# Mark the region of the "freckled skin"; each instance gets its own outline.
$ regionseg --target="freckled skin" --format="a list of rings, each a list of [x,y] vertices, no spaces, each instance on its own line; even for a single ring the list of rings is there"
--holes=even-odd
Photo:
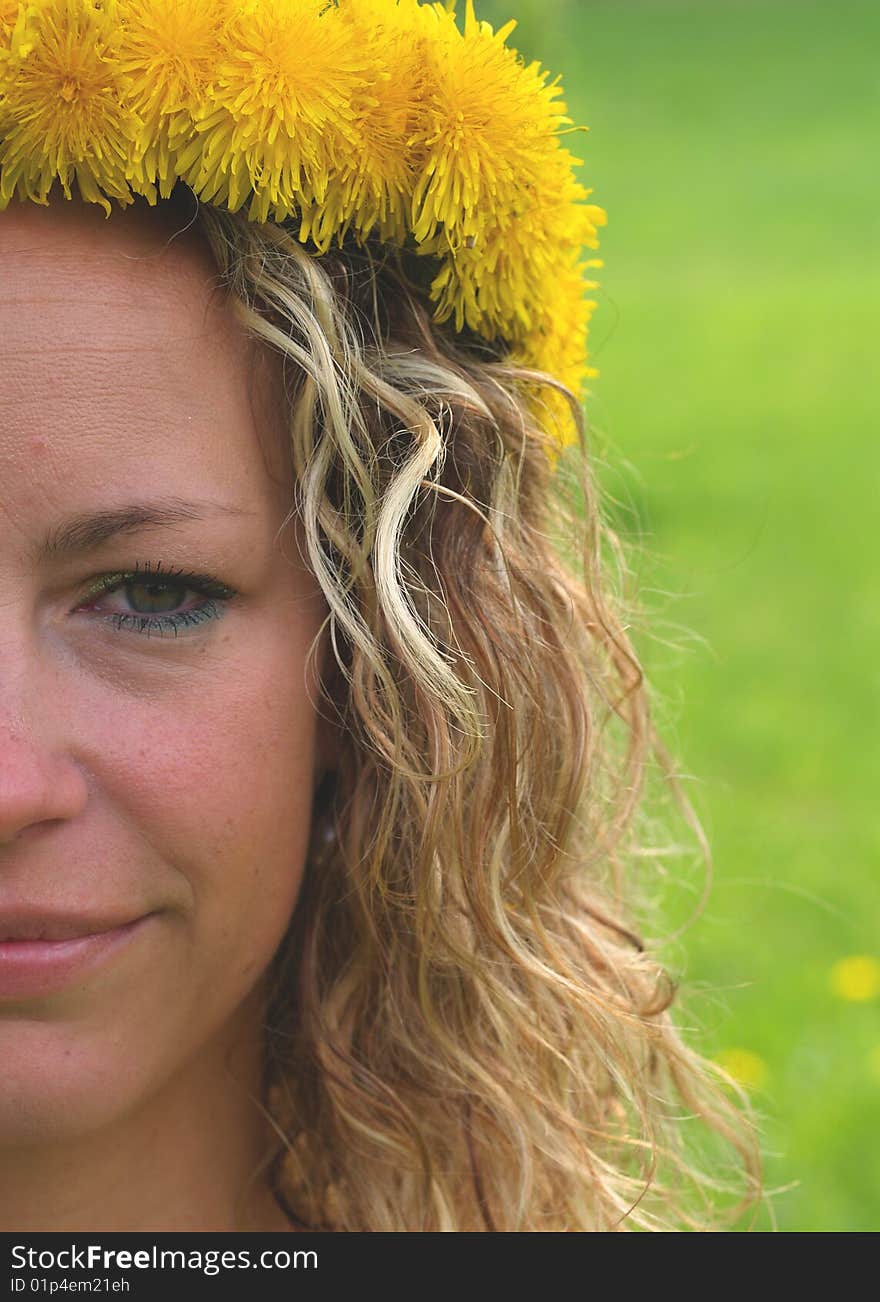
[[[0,214],[0,879],[0,912],[9,899],[124,918],[156,913],[147,928],[115,960],[51,996],[0,1005],[0,1228],[125,1228],[234,1228],[231,1201],[259,1153],[263,1135],[246,1090],[258,1091],[263,977],[295,907],[305,857],[314,787],[333,753],[314,707],[316,681],[307,679],[307,655],[327,610],[289,526],[280,545],[273,540],[291,501],[279,429],[266,386],[273,375],[215,291],[216,271],[197,234],[178,235],[165,212],[136,208],[105,216],[98,208],[60,200],[45,208],[18,203]],[[84,587],[99,574],[161,563],[163,567],[207,572],[241,593],[221,617],[165,637],[114,629],[99,612],[77,610]],[[109,542],[97,553],[34,565],[29,556],[44,534],[74,513],[167,496],[226,501],[252,514],[163,527]],[[120,591],[97,602],[101,612],[129,609]],[[273,1203],[254,1213],[257,1228],[271,1228]]]

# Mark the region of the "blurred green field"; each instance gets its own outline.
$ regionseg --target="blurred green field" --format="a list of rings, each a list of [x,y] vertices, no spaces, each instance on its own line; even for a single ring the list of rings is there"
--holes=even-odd
[[[713,848],[716,876],[709,904],[686,937],[680,963],[701,1045],[751,1079],[762,1123],[767,1186],[778,1191],[756,1227],[794,1232],[880,1230],[880,832],[877,815],[880,619],[875,529],[880,486],[876,445],[880,413],[873,357],[880,342],[880,181],[875,163],[880,110],[880,4],[791,0],[477,0],[480,17],[521,20],[510,42],[563,76],[571,115],[592,131],[575,139],[593,199],[609,211],[592,351],[600,371],[589,410],[616,526],[640,547],[639,588],[652,617],[635,636],[658,695],[658,723],[681,764]]]

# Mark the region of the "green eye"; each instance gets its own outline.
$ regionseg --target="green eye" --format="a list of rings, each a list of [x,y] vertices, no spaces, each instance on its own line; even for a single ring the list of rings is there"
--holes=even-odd
[[[136,632],[149,636],[153,633],[177,635],[182,628],[198,625],[222,615],[229,600],[236,595],[235,590],[210,575],[183,571],[163,572],[160,564],[154,572],[149,565],[131,571],[105,574],[92,584],[78,610],[93,609],[114,594],[122,594],[130,609],[116,610],[101,615],[117,629]],[[187,596],[198,599],[186,605]]]

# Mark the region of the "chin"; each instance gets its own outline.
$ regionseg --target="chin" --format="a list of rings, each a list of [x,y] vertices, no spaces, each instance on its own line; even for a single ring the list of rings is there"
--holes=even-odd
[[[41,1020],[33,1015],[0,1018],[0,1061],[4,1062],[0,1082],[0,1149],[62,1144],[114,1123],[133,1111],[150,1091],[141,1044],[137,1055],[107,1026],[87,1032],[81,1023]]]

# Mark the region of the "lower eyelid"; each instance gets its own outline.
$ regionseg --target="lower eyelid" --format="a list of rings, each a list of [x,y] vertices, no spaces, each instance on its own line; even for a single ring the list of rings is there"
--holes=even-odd
[[[220,618],[225,612],[218,608],[215,599],[210,600],[195,608],[177,613],[160,615],[141,615],[136,613],[116,612],[99,617],[112,624],[118,631],[131,631],[144,634],[170,631],[176,637],[180,629],[199,627],[213,619]]]

